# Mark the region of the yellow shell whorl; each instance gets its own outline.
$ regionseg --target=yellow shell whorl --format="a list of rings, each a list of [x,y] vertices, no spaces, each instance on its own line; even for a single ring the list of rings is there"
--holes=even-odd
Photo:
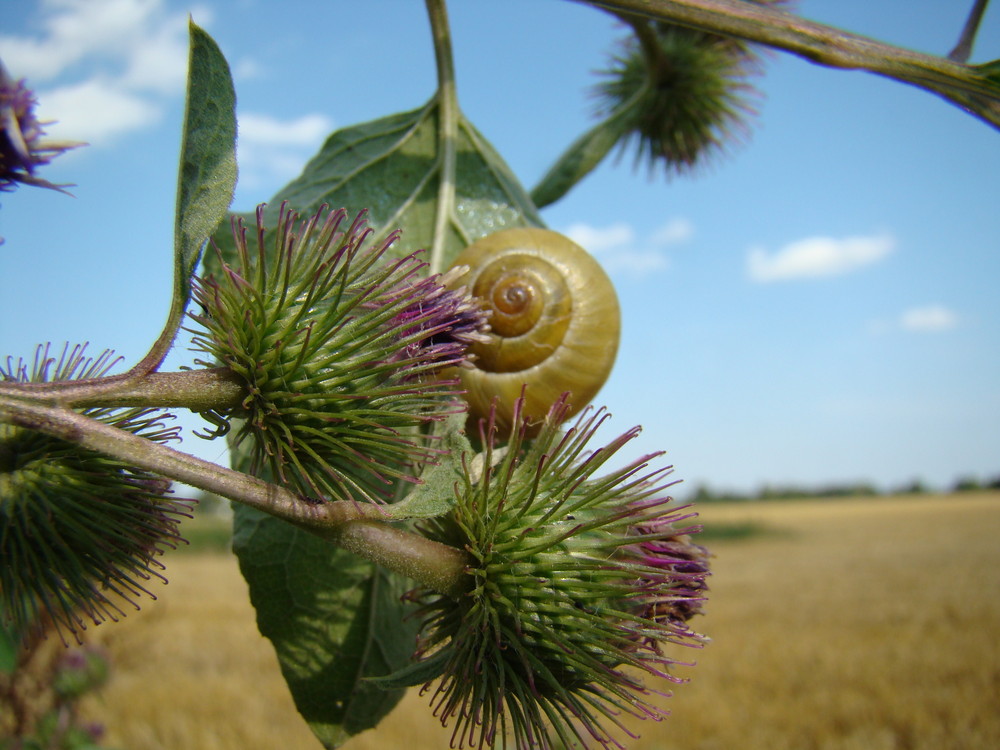
[[[609,376],[617,352],[620,329],[620,310],[612,283],[601,267],[582,247],[554,231],[532,228],[501,230],[472,244],[453,263],[470,269],[454,283],[467,286],[490,312],[490,342],[471,347],[476,357],[472,368],[461,368],[460,374],[473,420],[488,415],[493,396],[498,396],[497,423],[501,430],[509,429],[512,406],[527,383],[524,414],[538,422],[562,392],[571,391],[572,416],[592,400]]]

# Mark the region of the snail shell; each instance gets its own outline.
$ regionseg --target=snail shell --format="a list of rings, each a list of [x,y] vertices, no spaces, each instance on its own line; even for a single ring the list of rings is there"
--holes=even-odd
[[[488,416],[493,398],[498,395],[496,423],[502,431],[510,428],[513,405],[526,383],[524,415],[533,422],[540,422],[560,394],[570,391],[571,417],[593,399],[610,374],[619,343],[620,311],[613,285],[601,267],[584,249],[560,233],[536,228],[518,228],[496,232],[470,245],[456,259],[453,266],[467,266],[469,270],[454,282],[467,287],[489,313],[490,332],[487,342],[475,344],[469,349],[475,356],[471,367],[459,368],[472,419]]]

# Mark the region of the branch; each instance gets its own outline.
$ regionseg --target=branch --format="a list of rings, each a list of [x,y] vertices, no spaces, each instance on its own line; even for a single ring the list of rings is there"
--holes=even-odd
[[[829,67],[864,70],[931,91],[959,106],[996,128],[1000,128],[1000,80],[992,65],[970,66],[942,57],[915,52],[807,20],[793,14],[765,5],[737,0],[581,0],[617,13],[631,13],[724,35],[734,36],[793,53],[810,61]]]
[[[120,375],[88,379],[44,382],[24,382],[0,381],[0,395],[49,405],[81,408],[88,407],[136,407],[186,408],[192,411],[224,410],[238,407],[245,396],[245,391],[239,380],[226,368],[205,369],[167,373],[152,372],[138,378],[131,372]]]
[[[66,408],[0,397],[0,421],[41,432],[85,448],[117,458],[128,465],[214,493],[282,519],[343,546],[351,551],[385,567],[413,578],[448,595],[458,595],[468,579],[464,572],[468,561],[464,552],[388,525],[385,512],[378,505],[348,501],[321,502],[302,497],[258,478],[215,464],[89,418]]]

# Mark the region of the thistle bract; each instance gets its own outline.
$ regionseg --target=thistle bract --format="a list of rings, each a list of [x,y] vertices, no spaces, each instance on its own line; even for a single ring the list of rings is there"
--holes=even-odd
[[[647,458],[599,477],[595,474],[613,454],[638,433],[638,428],[593,451],[588,445],[607,413],[587,410],[565,434],[558,429],[567,408],[565,397],[553,406],[537,439],[527,444],[523,420],[516,420],[507,447],[497,451],[493,419],[483,425],[483,471],[467,469],[453,512],[427,529],[431,537],[466,549],[471,556],[469,591],[457,601],[432,594],[422,595],[424,623],[420,658],[437,664],[442,675],[431,700],[442,723],[455,722],[453,745],[483,747],[499,740],[519,748],[598,745],[619,746],[609,729],[629,734],[621,715],[659,719],[664,713],[649,699],[658,692],[644,686],[642,675],[679,682],[668,670],[676,661],[665,653],[664,644],[700,645],[704,639],[688,627],[688,619],[700,611],[708,572],[707,551],[690,541],[692,514],[665,495],[670,467],[649,471]]]
[[[60,631],[79,632],[89,619],[94,624],[124,615],[123,605],[137,606],[134,599],[144,594],[156,598],[145,586],[153,577],[163,580],[161,563],[156,559],[163,551],[184,542],[177,530],[181,517],[190,515],[190,502],[166,499],[170,482],[108,457],[36,431],[5,423],[0,425],[0,616],[12,621],[17,632],[46,627],[43,618],[47,615]],[[112,364],[108,351],[95,359],[85,358],[83,346],[64,350],[59,360],[48,357],[48,349],[41,349],[29,374],[26,364],[8,359],[6,367],[0,366],[0,380],[35,381],[83,379],[102,376]],[[177,429],[164,427],[164,415],[145,409],[88,409],[83,412],[89,417],[157,442],[176,439]]]
[[[36,99],[23,80],[14,81],[0,62],[0,190],[11,190],[19,183],[59,190],[69,185],[56,185],[35,175],[37,167],[47,164],[55,157],[67,150],[83,145],[77,142],[58,142],[44,139],[43,123],[36,118],[34,111]]]
[[[604,115],[627,110],[629,115],[620,120],[620,143],[637,140],[636,162],[646,161],[651,169],[662,167],[668,174],[686,172],[722,150],[746,129],[745,120],[755,113],[752,101],[756,93],[749,79],[761,68],[759,57],[751,45],[741,40],[662,22],[637,27],[640,36],[628,38],[604,74],[606,79],[593,88],[599,102],[598,113]]]
[[[393,233],[382,244],[372,244],[363,212],[351,221],[344,209],[329,211],[324,207],[303,222],[283,204],[274,230],[265,229],[262,205],[257,212],[256,236],[250,240],[242,223],[234,226],[236,258],[217,275],[197,280],[193,294],[205,312],[192,317],[206,329],[194,339],[197,347],[233,372],[244,383],[246,396],[240,408],[225,416],[242,419],[234,443],[249,442],[250,471],[268,470],[273,478],[309,496],[376,500],[388,493],[398,480],[412,480],[415,465],[434,460],[435,451],[419,428],[456,410],[457,380],[440,379],[442,368],[463,364],[468,343],[482,335],[486,317],[463,290],[448,291],[441,276],[424,277],[426,266],[415,254],[395,261],[384,253],[399,234]]]

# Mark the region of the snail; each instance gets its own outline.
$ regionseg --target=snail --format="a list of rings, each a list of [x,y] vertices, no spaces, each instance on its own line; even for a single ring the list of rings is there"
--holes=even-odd
[[[554,231],[535,228],[518,228],[499,231],[474,242],[457,256],[452,267],[469,267],[454,283],[466,286],[487,310],[490,329],[486,342],[471,345],[472,366],[459,368],[471,420],[488,416],[493,398],[497,396],[496,424],[501,431],[510,430],[512,406],[526,384],[523,415],[538,425],[559,396],[569,390],[572,407],[567,419],[591,401],[609,376],[617,352],[621,315],[615,290],[606,273],[589,253],[570,239]]]

